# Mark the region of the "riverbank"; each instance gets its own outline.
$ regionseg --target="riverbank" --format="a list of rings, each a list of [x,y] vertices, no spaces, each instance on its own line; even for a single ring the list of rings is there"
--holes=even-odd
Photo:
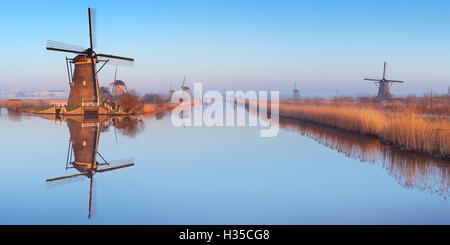
[[[67,101],[66,99],[0,99],[0,107],[4,107],[10,110],[18,112],[23,112],[33,114],[57,114],[55,108],[61,109],[67,107],[65,105]],[[134,113],[137,114],[149,113],[158,112],[165,112],[173,110],[180,103],[166,103],[145,103]],[[84,114],[83,112],[79,112],[81,108],[76,107],[69,110],[64,109],[63,114]],[[130,113],[116,113],[118,112],[111,113],[99,106],[99,114],[119,114],[121,115]]]
[[[431,155],[442,158],[450,158],[450,120],[445,117],[423,117],[419,114],[411,112],[400,112],[392,113],[383,111],[357,108],[347,105],[342,106],[330,105],[315,105],[290,103],[281,101],[279,111],[280,117],[303,120],[310,122],[333,127],[347,131],[360,134],[375,136],[383,142],[395,145],[404,150],[418,152]]]

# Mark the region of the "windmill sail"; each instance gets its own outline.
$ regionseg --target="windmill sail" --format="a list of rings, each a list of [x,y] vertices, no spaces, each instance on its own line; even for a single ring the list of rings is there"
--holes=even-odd
[[[132,58],[118,56],[105,54],[98,54],[97,57],[102,58],[100,61],[107,62],[108,65],[113,65],[124,66],[133,67],[134,65],[134,59]]]
[[[134,163],[129,163],[127,164],[120,165],[113,167],[103,168],[99,170],[96,171],[100,173],[115,171],[116,170],[117,170],[130,167],[134,166]]]
[[[88,217],[89,219],[96,216],[97,210],[97,192],[96,194],[97,184],[96,179],[93,177],[90,178],[89,196],[88,215]]]
[[[96,10],[91,8],[88,8],[89,27],[90,46],[91,49],[95,49],[97,46],[97,41],[96,28],[97,30]]]
[[[46,180],[47,188],[52,188],[64,185],[71,183],[78,182],[85,180],[87,177],[87,173],[78,173],[80,174],[75,174],[64,176],[54,178],[50,178]]]
[[[84,47],[65,43],[48,40],[46,44],[46,48],[47,50],[56,51],[73,53],[78,54],[83,53],[86,49]]]

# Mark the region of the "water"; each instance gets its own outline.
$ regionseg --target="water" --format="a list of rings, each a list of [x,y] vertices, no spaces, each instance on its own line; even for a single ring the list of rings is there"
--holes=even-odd
[[[169,115],[149,115],[141,121],[107,120],[100,124],[91,119],[72,119],[70,129],[66,123],[33,116],[10,114],[3,108],[0,116],[1,144],[0,201],[0,224],[450,224],[449,188],[450,184],[450,162],[397,150],[379,143],[376,139],[343,133],[333,129],[292,121],[282,121],[279,136],[272,138],[259,138],[259,127],[173,127]],[[89,171],[80,164],[76,170],[70,163],[66,168],[68,147],[71,135],[78,160],[89,155],[80,149],[98,147],[98,152],[112,165],[99,167],[103,169],[111,168],[115,159],[126,159],[116,164],[135,164],[113,171],[95,173],[92,177],[84,175],[57,184],[46,182],[51,178]],[[97,162],[104,162],[97,154]]]

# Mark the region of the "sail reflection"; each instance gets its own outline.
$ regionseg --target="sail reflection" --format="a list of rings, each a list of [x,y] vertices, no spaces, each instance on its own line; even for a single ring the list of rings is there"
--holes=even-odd
[[[297,120],[283,119],[280,122],[280,127],[286,130],[294,131],[313,139],[319,143],[330,148],[334,149],[350,158],[357,159],[361,161],[376,164],[380,164],[399,184],[408,189],[427,191],[431,193],[435,193],[445,199],[449,196],[450,178],[450,162],[447,160],[437,159],[424,155],[416,153],[404,151],[388,145],[383,144],[377,139],[373,137],[357,135],[358,134],[348,133],[332,128],[309,123]]]
[[[143,124],[139,119],[133,118],[125,118],[102,116],[91,117],[79,116],[70,116],[57,119],[66,122],[69,129],[70,135],[66,159],[66,171],[75,170],[77,173],[46,179],[47,187],[50,188],[88,179],[89,181],[89,191],[88,218],[94,217],[96,209],[95,207],[96,199],[96,180],[93,176],[107,172],[114,171],[134,166],[134,159],[130,158],[112,161],[108,161],[99,151],[99,144],[100,134],[112,126],[126,132],[125,134],[132,137],[136,136]]]

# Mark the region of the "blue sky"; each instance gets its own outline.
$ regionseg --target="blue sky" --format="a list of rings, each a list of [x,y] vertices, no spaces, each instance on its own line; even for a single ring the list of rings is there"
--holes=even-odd
[[[389,63],[388,78],[407,81],[392,88],[394,94],[421,94],[425,92],[445,93],[450,83],[450,1],[244,1],[63,1],[31,2],[30,1],[1,1],[0,18],[2,34],[0,38],[3,60],[0,69],[0,88],[33,90],[68,89],[64,58],[67,54],[45,51],[45,40],[52,40],[75,44],[88,44],[87,7],[97,8],[98,52],[135,57],[136,65],[132,68],[119,68],[118,77],[140,92],[166,92],[171,84],[174,88],[179,86],[185,74],[191,87],[193,82],[204,82],[204,89],[232,90],[239,89],[278,89],[283,94],[290,94],[295,81],[302,95],[309,96],[344,94],[376,94],[376,86],[363,80],[364,77],[381,77],[383,60]],[[99,73],[101,86],[108,84],[114,78],[114,67],[107,67]]]

